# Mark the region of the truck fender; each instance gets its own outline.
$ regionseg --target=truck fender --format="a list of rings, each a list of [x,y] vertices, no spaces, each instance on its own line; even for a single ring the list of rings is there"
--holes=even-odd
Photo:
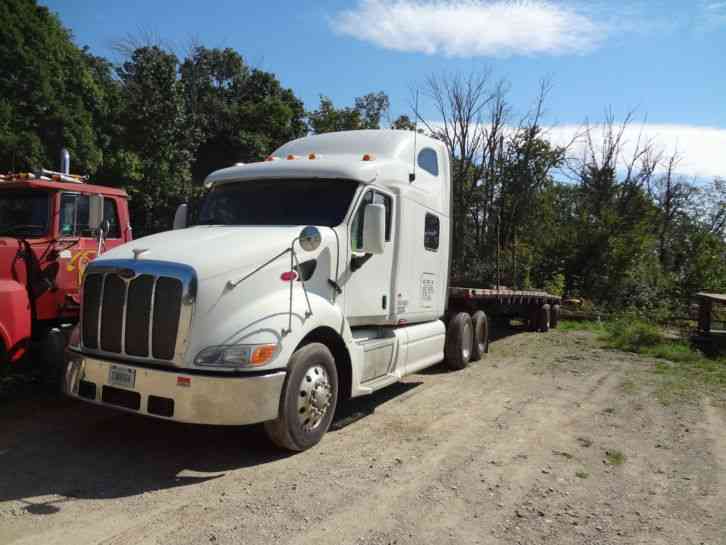
[[[277,344],[280,348],[275,358],[259,370],[271,370],[285,368],[293,352],[310,332],[320,327],[329,327],[346,338],[343,329],[345,321],[341,310],[327,299],[314,293],[308,293],[312,311],[312,315],[306,316],[307,305],[301,291],[296,290],[292,310],[291,332],[286,331],[290,328],[289,311],[289,291],[281,288],[236,309],[227,316],[222,310],[218,318],[210,312],[203,321],[206,327],[193,329],[194,337],[191,341],[187,359],[191,363],[199,350],[211,345],[242,344]]]
[[[0,308],[4,309],[0,317],[0,338],[6,349],[11,362],[16,361],[26,352],[31,339],[32,327],[30,304],[26,288],[21,284],[12,280],[0,280]]]

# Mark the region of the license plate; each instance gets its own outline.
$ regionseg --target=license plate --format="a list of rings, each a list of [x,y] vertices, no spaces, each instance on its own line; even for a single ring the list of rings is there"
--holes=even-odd
[[[127,388],[134,388],[135,382],[135,376],[136,372],[135,369],[116,365],[112,365],[109,372],[109,380],[110,384]]]

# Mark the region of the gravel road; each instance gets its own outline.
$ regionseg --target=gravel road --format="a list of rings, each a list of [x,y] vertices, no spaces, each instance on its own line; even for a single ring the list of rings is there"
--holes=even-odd
[[[296,455],[282,454],[268,445],[259,427],[231,428],[193,427],[121,414],[64,399],[36,398],[0,405],[0,544],[269,544],[567,544],[726,544],[726,411],[704,394],[664,406],[653,394],[654,360],[598,348],[591,334],[555,331],[545,334],[511,332],[492,343],[490,355],[461,372],[448,372],[438,366],[370,397],[344,404],[329,435],[315,449]]]

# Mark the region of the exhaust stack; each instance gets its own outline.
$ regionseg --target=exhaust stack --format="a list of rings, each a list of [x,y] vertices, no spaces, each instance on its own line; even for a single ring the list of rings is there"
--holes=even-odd
[[[64,147],[61,151],[61,155],[60,172],[66,175],[70,175],[70,156],[69,151]]]

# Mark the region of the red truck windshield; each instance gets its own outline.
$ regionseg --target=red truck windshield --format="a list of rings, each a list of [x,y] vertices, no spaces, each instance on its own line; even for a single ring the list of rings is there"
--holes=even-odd
[[[29,237],[40,237],[48,234],[49,222],[49,196],[47,192],[41,191],[0,191],[0,236]]]
[[[336,180],[304,179],[248,181],[221,185],[210,192],[203,203],[198,223],[204,225],[314,225],[334,227],[343,221],[357,187],[356,182]]]

